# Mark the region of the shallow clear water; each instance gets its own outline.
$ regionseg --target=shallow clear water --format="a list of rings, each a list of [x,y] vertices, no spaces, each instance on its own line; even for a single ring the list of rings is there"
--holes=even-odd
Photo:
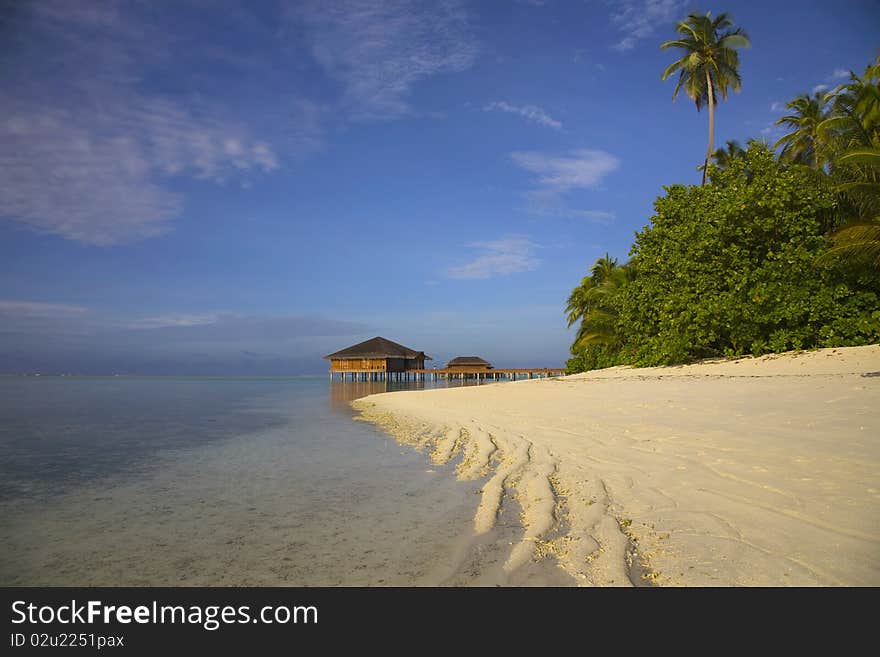
[[[367,394],[425,384],[329,382],[325,379],[40,378],[0,378],[0,585],[329,585],[565,583],[546,567],[530,568],[512,579],[500,570],[504,550],[519,534],[512,508],[493,534],[475,541],[470,528],[481,482],[457,482],[451,466],[435,467],[425,455],[399,444],[369,424],[355,421],[349,401]]]

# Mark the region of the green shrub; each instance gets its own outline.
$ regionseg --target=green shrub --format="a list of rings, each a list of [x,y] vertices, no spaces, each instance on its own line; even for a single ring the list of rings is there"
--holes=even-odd
[[[573,347],[573,353],[572,357],[566,361],[566,373],[569,374],[581,372],[613,366],[618,364],[619,353],[616,349],[603,345],[588,345],[584,347]]]
[[[609,304],[618,314],[617,332],[622,342],[612,351],[577,351],[568,367],[588,369],[614,364],[657,365],[684,362],[708,356],[735,356],[820,347],[868,344],[880,340],[880,274],[875,270],[855,266],[819,267],[814,262],[831,244],[823,232],[835,210],[835,198],[824,174],[802,166],[781,164],[765,146],[753,142],[743,157],[733,159],[724,170],[711,166],[711,184],[702,187],[677,185],[666,188],[666,195],[657,199],[651,224],[638,233],[631,251],[632,280],[618,290]]]

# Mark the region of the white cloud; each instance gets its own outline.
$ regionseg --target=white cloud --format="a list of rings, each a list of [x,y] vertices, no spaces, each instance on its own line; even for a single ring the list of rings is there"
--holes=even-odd
[[[759,131],[766,143],[772,146],[777,140],[785,134],[785,129],[781,126],[771,123],[760,129]]]
[[[517,106],[503,101],[498,101],[487,104],[483,107],[483,111],[499,111],[509,113],[516,114],[530,121],[558,130],[562,128],[562,123],[548,115],[542,108],[532,105]]]
[[[120,321],[115,325],[119,328],[142,330],[147,330],[174,327],[190,327],[216,323],[221,317],[216,314],[205,314],[201,315],[165,315]]]
[[[0,300],[0,315],[6,315],[20,317],[61,318],[82,315],[88,312],[87,308],[75,305],[13,300]]]
[[[276,111],[297,128],[279,129],[280,121],[250,114],[239,120],[230,114],[232,104],[205,94],[167,96],[144,91],[143,78],[167,73],[169,68],[183,69],[210,51],[210,44],[181,41],[175,29],[184,30],[165,14],[161,23],[152,16],[172,8],[144,11],[142,6],[95,2],[78,4],[74,11],[64,2],[30,4],[17,14],[18,47],[11,50],[2,74],[4,84],[17,92],[0,97],[0,216],[37,231],[101,247],[163,235],[184,209],[185,198],[169,184],[188,179],[223,185],[232,179],[246,187],[252,178],[279,169],[282,149],[285,155],[308,152],[320,146],[317,106],[283,99],[284,109]],[[269,125],[284,136],[278,145],[261,134]],[[243,16],[236,15],[237,24],[244,24]]]
[[[497,240],[472,243],[467,246],[483,251],[471,261],[462,265],[448,269],[446,273],[449,278],[458,279],[487,279],[497,275],[508,275],[514,273],[535,270],[539,265],[541,261],[534,256],[534,251],[537,246],[526,236],[515,235],[503,237]]]
[[[566,216],[573,218],[581,218],[601,223],[607,223],[614,220],[616,216],[615,212],[596,210],[575,210],[573,211],[567,211]]]
[[[210,116],[198,117],[169,100],[122,95],[102,98],[110,105],[103,114],[96,114],[86,107],[50,107],[29,99],[10,103],[0,102],[4,118],[0,123],[0,215],[19,221],[40,232],[51,233],[89,244],[105,246],[160,235],[168,230],[168,222],[179,214],[183,204],[179,196],[161,187],[166,177],[187,176],[217,183],[245,172],[271,172],[279,167],[278,157],[266,143],[251,138],[245,127]]]
[[[811,91],[812,95],[813,94],[824,92],[828,90],[829,86],[824,84],[820,84],[815,86],[814,86]]]
[[[139,336],[158,335],[177,341],[235,342],[264,340],[274,344],[296,340],[307,337],[350,335],[364,331],[367,327],[362,323],[311,316],[290,315],[275,316],[257,315],[247,316],[230,313],[215,313],[211,314],[171,314],[116,322],[113,327],[127,331],[135,331]]]
[[[20,300],[0,299],[0,334],[16,333],[30,336],[72,334],[82,336],[91,335],[97,339],[113,336],[128,336],[123,342],[131,349],[129,340],[148,339],[151,334],[179,340],[216,340],[228,342],[264,339],[274,342],[298,339],[307,336],[351,335],[367,328],[364,324],[315,316],[291,315],[241,315],[227,312],[177,313],[164,313],[141,317],[127,317],[104,314],[79,305]]]
[[[88,308],[77,305],[24,300],[2,299],[0,303],[0,344],[8,348],[16,337],[34,338],[34,336],[51,334],[56,335],[62,332],[70,334],[81,334],[87,330],[93,316]]]
[[[539,176],[536,181],[539,188],[537,192],[542,195],[555,195],[577,188],[595,188],[607,174],[619,167],[619,159],[603,150],[577,149],[566,155],[552,155],[535,151],[521,151],[511,153],[510,158],[522,168]]]
[[[459,1],[381,0],[312,0],[291,3],[289,10],[291,17],[305,25],[312,55],[322,68],[342,85],[346,111],[355,119],[393,119],[413,112],[406,97],[418,81],[430,76],[464,70],[470,66],[476,55],[476,45],[470,34],[467,15]]]
[[[770,112],[783,112],[785,109],[785,103],[780,102],[775,100],[770,107]]]
[[[840,80],[841,79],[848,79],[850,76],[850,71],[842,68],[838,68],[833,71],[832,78]]]
[[[616,0],[611,16],[611,21],[623,36],[612,48],[620,52],[629,50],[635,47],[639,41],[653,35],[658,29],[670,31],[676,21],[683,18],[682,14],[687,3],[685,0]]]

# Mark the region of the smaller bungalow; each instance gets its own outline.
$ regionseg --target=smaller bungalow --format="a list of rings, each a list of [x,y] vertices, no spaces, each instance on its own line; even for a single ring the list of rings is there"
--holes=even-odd
[[[453,359],[447,363],[446,368],[453,372],[460,372],[477,373],[491,370],[492,366],[489,362],[479,357],[473,356],[460,356]]]

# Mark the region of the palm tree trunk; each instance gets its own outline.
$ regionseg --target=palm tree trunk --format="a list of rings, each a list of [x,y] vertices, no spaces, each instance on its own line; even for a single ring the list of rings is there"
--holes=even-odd
[[[711,77],[707,68],[706,73],[708,96],[709,124],[709,135],[708,148],[703,168],[702,185],[704,186],[706,182],[709,162],[712,156],[714,143],[714,95]]]

